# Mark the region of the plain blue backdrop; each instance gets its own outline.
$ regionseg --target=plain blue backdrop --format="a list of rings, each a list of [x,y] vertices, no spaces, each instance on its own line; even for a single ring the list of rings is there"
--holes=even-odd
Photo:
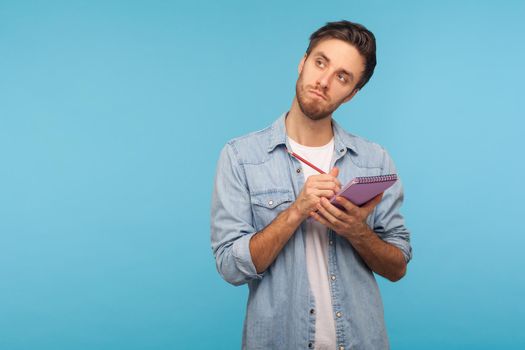
[[[395,284],[378,277],[383,296],[387,326],[393,349],[525,349],[524,265],[523,190],[524,159],[525,5],[524,1],[192,1],[0,1],[0,349],[239,349],[247,292],[246,286],[232,287],[219,278],[209,243],[209,207],[216,162],[220,149],[229,139],[265,127],[291,106],[299,60],[307,48],[309,34],[328,21],[346,19],[362,23],[375,33],[378,45],[378,67],[370,82],[352,101],[336,112],[335,118],[349,131],[384,145],[392,155],[405,184],[406,196],[403,212],[412,235],[414,257],[403,280]]]

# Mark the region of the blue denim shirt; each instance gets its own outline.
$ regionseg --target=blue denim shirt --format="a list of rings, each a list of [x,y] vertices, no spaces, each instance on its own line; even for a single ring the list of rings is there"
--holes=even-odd
[[[270,223],[283,210],[289,207],[298,195],[304,184],[301,163],[286,152],[287,142],[285,123],[286,114],[284,114],[268,128],[232,140],[225,145],[219,158],[211,207],[211,244],[219,273],[228,282],[234,285],[248,284],[249,294],[243,333],[242,349],[314,349],[316,312],[314,300],[309,286],[305,257],[305,222],[299,227],[267,270],[259,275],[251,259],[249,244],[251,237]],[[384,323],[383,306],[374,274],[346,239],[329,230],[328,264],[331,294],[336,330],[336,339],[339,349],[388,349],[389,345]],[[340,167],[339,179],[343,185],[356,176],[370,176],[397,173],[389,154],[380,146],[348,133],[333,121],[335,149],[332,166]],[[399,248],[403,253],[407,262],[412,258],[409,234],[400,211],[403,199],[402,184],[399,180],[385,192],[383,198],[366,221],[381,239]]]

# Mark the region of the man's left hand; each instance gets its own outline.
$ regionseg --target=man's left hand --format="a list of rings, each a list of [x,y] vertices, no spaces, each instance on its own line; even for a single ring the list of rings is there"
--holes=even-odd
[[[369,201],[361,207],[357,206],[342,196],[337,196],[335,202],[343,207],[342,209],[332,205],[328,199],[322,198],[320,203],[317,208],[318,212],[311,212],[309,215],[322,224],[326,226],[347,239],[351,242],[356,239],[362,238],[371,231],[366,223],[366,219],[381,200],[383,194],[381,193]]]

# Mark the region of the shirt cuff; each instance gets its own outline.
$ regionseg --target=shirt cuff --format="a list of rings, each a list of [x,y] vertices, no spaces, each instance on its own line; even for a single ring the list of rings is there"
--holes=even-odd
[[[404,256],[406,264],[407,263],[411,260],[412,256],[412,249],[409,243],[405,240],[401,238],[394,237],[390,237],[388,238],[384,238],[384,241],[400,249]]]
[[[255,233],[251,233],[243,236],[239,238],[234,242],[232,252],[234,258],[237,266],[238,270],[243,274],[249,279],[262,279],[264,273],[260,274],[257,274],[255,266],[254,266],[250,252],[249,245],[251,238]]]

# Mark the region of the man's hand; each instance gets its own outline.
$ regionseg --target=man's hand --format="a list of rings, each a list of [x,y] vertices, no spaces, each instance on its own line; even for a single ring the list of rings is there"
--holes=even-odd
[[[343,197],[337,197],[335,201],[345,209],[340,209],[331,204],[326,198],[322,198],[317,208],[318,212],[311,211],[310,216],[331,229],[341,236],[347,239],[359,254],[371,270],[387,278],[392,281],[397,281],[405,275],[406,271],[406,262],[403,253],[399,248],[380,239],[376,233],[370,229],[366,223],[367,218],[382,198],[382,194],[380,194],[361,207],[355,205]]]
[[[313,218],[336,232],[340,235],[346,238],[351,242],[355,239],[362,237],[369,229],[366,223],[367,218],[382,198],[382,192],[360,208],[342,196],[338,196],[335,201],[345,209],[342,210],[331,204],[326,198],[321,199],[316,208],[318,212],[312,211],[310,214]]]
[[[339,171],[335,166],[328,174],[312,175],[306,181],[297,199],[292,205],[299,213],[302,218],[303,219],[307,218],[311,212],[317,209],[321,202],[321,198],[331,198],[340,190],[341,184],[337,178]]]
[[[253,235],[249,244],[250,253],[257,272],[261,273],[267,269],[276,258],[279,253],[300,224],[308,217],[310,212],[315,209],[320,202],[321,198],[325,197],[330,198],[339,191],[341,185],[337,177],[339,171],[338,168],[333,168],[328,174],[314,175],[309,177],[306,181],[296,201],[288,208],[284,210],[268,225],[262,230]]]

